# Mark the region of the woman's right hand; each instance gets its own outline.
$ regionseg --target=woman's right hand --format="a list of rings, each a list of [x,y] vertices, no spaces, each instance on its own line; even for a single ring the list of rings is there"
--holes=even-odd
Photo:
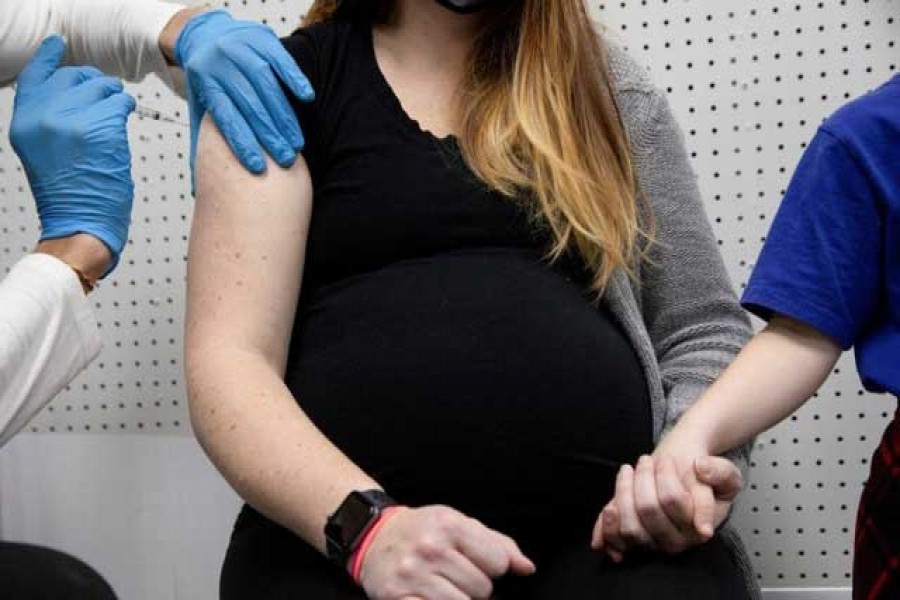
[[[375,600],[472,600],[490,598],[493,588],[492,580],[507,574],[528,575],[534,573],[535,567],[512,539],[451,508],[440,506],[402,509],[390,517],[376,535],[364,557],[359,581],[369,597]]]

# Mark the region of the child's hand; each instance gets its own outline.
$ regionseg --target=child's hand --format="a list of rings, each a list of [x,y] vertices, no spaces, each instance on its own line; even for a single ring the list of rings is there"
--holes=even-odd
[[[636,547],[656,549],[669,553],[678,553],[709,540],[727,515],[734,499],[742,487],[742,478],[737,468],[727,459],[703,456],[697,461],[695,453],[663,453],[653,457],[642,457],[635,469],[624,465],[617,478],[615,496],[600,514],[594,529],[592,547],[603,551],[615,561],[621,561],[627,551]]]
[[[694,514],[694,528],[709,539],[714,535],[715,531],[729,515],[732,505],[743,488],[743,478],[737,466],[726,458],[714,456],[705,456],[694,460],[693,476],[698,484],[693,488]]]

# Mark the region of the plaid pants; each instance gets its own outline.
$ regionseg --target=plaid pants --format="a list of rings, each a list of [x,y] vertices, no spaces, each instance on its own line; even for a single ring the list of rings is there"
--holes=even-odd
[[[881,442],[872,459],[870,476],[865,486],[859,507],[856,531],[853,582],[853,600],[900,600],[900,408],[897,414],[887,429]]]

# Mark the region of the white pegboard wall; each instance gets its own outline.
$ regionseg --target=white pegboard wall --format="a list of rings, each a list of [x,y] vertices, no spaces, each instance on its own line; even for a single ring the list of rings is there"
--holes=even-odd
[[[628,47],[636,58],[647,65],[656,84],[666,91],[681,123],[720,246],[735,285],[743,288],[794,166],[819,123],[843,103],[888,79],[895,72],[900,0],[627,0],[618,2],[592,2],[593,12],[611,39]],[[185,250],[192,206],[188,183],[186,126],[134,118],[130,124],[136,189],[132,235],[119,270],[93,295],[106,346],[98,360],[32,424],[33,432],[187,432],[181,358]],[[863,393],[849,355],[812,403],[759,440],[750,481],[736,516],[765,587],[845,587],[849,585],[851,536],[858,494],[868,470],[868,458],[892,412],[893,402]],[[26,180],[7,141],[12,92],[0,91],[0,274],[33,246],[39,232]],[[283,35],[296,26],[308,2],[297,0],[235,0],[223,3],[237,16],[265,21]],[[185,105],[155,79],[129,87],[141,103],[185,123]]]

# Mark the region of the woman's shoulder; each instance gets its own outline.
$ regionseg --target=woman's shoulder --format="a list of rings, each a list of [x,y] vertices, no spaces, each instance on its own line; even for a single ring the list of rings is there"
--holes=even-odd
[[[607,59],[613,87],[617,94],[629,93],[640,94],[653,94],[657,92],[650,78],[646,67],[638,62],[623,46],[608,41],[606,46],[607,54]]]
[[[607,61],[612,89],[618,104],[622,121],[637,153],[647,150],[659,131],[668,127],[673,119],[666,94],[653,83],[646,67],[637,60],[623,47],[612,43],[607,43]]]
[[[288,40],[295,38],[309,40],[317,44],[328,44],[337,42],[349,36],[354,23],[330,19],[328,20],[306,25],[302,25],[295,30],[285,39]]]
[[[308,69],[323,73],[328,73],[336,63],[335,62],[342,55],[353,36],[353,24],[341,21],[329,20],[299,27],[288,37],[283,38],[282,42],[287,50],[304,70]]]

